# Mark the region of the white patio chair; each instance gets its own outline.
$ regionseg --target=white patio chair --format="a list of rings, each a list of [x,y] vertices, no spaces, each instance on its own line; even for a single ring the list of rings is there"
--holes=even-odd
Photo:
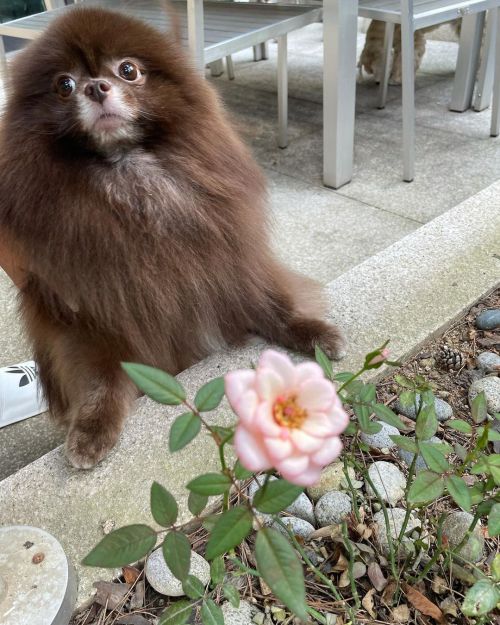
[[[321,7],[302,5],[285,5],[193,0],[174,0],[173,3],[179,14],[182,39],[189,47],[197,67],[204,73],[206,65],[225,58],[241,50],[262,44],[271,39],[278,39],[277,81],[278,93],[278,144],[282,149],[287,146],[288,91],[287,62],[287,35],[294,30],[318,21],[321,16]],[[50,22],[64,11],[73,10],[72,5],[60,7],[64,0],[47,0],[47,6],[53,10],[0,24],[0,65],[6,66],[6,56],[2,40],[5,35],[25,39],[36,39]],[[168,27],[168,18],[159,2],[152,0],[85,0],[85,4],[102,6],[127,13],[165,31]]]
[[[415,106],[414,31],[428,26],[441,24],[456,18],[487,11],[491,12],[489,18],[499,22],[499,13],[500,0],[359,0],[359,16],[381,21],[386,23],[384,48],[385,52],[381,82],[380,104],[384,104],[386,95],[394,29],[395,24],[401,24],[403,135],[403,179],[409,182],[414,179],[415,159]],[[496,38],[496,56],[491,128],[491,136],[498,136],[500,128],[500,38]]]

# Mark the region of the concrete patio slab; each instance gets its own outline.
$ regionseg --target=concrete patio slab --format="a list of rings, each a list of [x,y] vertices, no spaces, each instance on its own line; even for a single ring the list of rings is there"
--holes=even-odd
[[[390,337],[393,357],[403,357],[415,349],[420,342],[446,324],[480,296],[497,285],[500,273],[499,246],[500,234],[500,183],[498,182],[333,281],[328,288],[332,317],[342,324],[350,339],[348,358],[336,368],[343,370],[357,367],[365,353]],[[91,472],[76,471],[68,467],[60,447],[0,483],[0,523],[36,525],[53,533],[61,542],[70,558],[77,566],[80,578],[79,603],[85,602],[91,595],[92,583],[98,579],[110,579],[114,572],[80,567],[78,563],[103,535],[102,522],[113,520],[118,526],[136,522],[151,522],[148,507],[148,492],[153,479],[162,483],[185,502],[184,486],[191,476],[216,468],[217,455],[211,441],[202,436],[180,453],[170,457],[166,451],[169,425],[180,410],[156,405],[144,397],[139,401],[116,448],[108,458]],[[179,378],[191,396],[202,383],[231,369],[249,366],[257,357],[263,346],[255,345],[248,348],[217,354],[181,374]],[[229,411],[222,409],[216,421],[225,423],[233,421]],[[186,518],[185,505],[180,518]]]

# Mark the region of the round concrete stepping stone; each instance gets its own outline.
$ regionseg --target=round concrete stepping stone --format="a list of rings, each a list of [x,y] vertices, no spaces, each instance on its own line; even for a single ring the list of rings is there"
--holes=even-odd
[[[77,588],[76,575],[59,542],[51,535],[41,529],[27,526],[0,527],[0,624],[6,625],[68,625],[76,602]]]

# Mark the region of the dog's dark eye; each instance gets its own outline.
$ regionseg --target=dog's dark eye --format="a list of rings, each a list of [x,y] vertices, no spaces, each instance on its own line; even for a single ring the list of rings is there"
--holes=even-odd
[[[73,78],[69,76],[63,76],[58,79],[56,87],[58,92],[62,97],[67,98],[72,95],[72,94],[76,88],[76,84]]]
[[[125,61],[120,64],[119,69],[119,75],[124,79],[131,82],[135,81],[139,78],[141,74],[139,69],[136,64],[135,64],[130,61]]]

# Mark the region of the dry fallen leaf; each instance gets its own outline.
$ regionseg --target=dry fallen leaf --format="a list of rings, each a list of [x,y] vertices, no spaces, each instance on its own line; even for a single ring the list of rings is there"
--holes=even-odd
[[[272,594],[272,590],[271,589],[264,580],[260,577],[259,578],[259,582],[262,594],[266,596]]]
[[[116,625],[150,625],[151,621],[147,619],[139,614],[130,614],[119,618],[116,622],[115,620]]]
[[[339,578],[338,583],[338,587],[343,588],[349,586],[350,582],[349,576],[349,572],[346,568],[346,570],[344,570]]]
[[[403,582],[402,587],[410,603],[418,610],[424,614],[431,617],[439,623],[445,623],[444,615],[440,608],[432,602],[419,591],[407,584]]]
[[[141,573],[137,568],[130,566],[126,566],[122,568],[122,572],[126,583],[128,584],[132,584],[136,582]]]
[[[401,604],[392,610],[392,617],[394,622],[399,623],[407,623],[410,619],[410,612],[408,606],[405,604]]]
[[[97,603],[102,606],[106,606],[108,609],[113,610],[123,603],[126,596],[130,592],[131,585],[129,584],[109,582],[100,581],[94,583],[94,586],[97,590],[94,600]]]
[[[452,597],[448,596],[440,603],[440,607],[444,613],[444,614],[449,615],[456,617],[458,616],[458,607],[456,603]]]
[[[363,607],[369,614],[374,620],[377,616],[374,608],[374,602],[373,597],[376,591],[374,588],[369,590],[363,598],[361,603]]]
[[[343,572],[347,570],[349,565],[349,563],[345,556],[341,553],[340,553],[336,563],[335,564],[332,568],[333,571],[338,572]]]
[[[368,576],[372,584],[377,591],[380,592],[385,588],[388,582],[383,573],[378,563],[376,562],[371,562],[368,566]]]
[[[142,609],[145,604],[145,584],[144,580],[139,580],[134,587],[134,590],[130,600],[130,609],[133,610],[138,609]]]
[[[445,594],[449,590],[449,586],[447,581],[441,577],[437,575],[435,575],[433,580],[431,586],[432,591],[437,594]]]

